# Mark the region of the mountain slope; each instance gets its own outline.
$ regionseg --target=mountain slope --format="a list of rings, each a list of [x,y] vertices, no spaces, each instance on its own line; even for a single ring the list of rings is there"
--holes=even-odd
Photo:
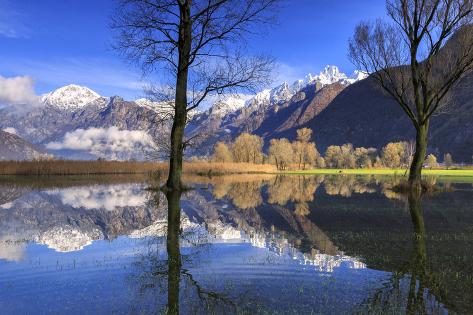
[[[300,91],[288,102],[276,112],[269,116],[254,132],[262,136],[271,138],[280,133],[292,128],[296,128],[301,126],[315,117],[323,111],[337,95],[345,89],[347,85],[337,82],[326,86],[322,86],[319,84],[309,85]]]
[[[32,144],[18,136],[14,134],[0,130],[0,160],[35,160],[43,158],[51,157],[50,156]]]
[[[158,123],[163,114],[154,102],[132,101],[126,101],[119,97],[103,97],[85,87],[71,85],[59,89],[43,96],[41,106],[36,106],[27,111],[19,111],[12,107],[5,107],[0,110],[0,128],[15,130],[17,134],[38,146],[50,149],[56,155],[68,158],[78,158],[93,159],[97,157],[111,159],[145,159],[147,152],[155,150],[155,144],[153,140],[159,140],[163,138],[168,125]]]
[[[320,114],[301,126],[313,129],[315,140],[319,149],[323,152],[329,145],[351,143],[356,146],[373,147],[380,148],[390,141],[415,140],[414,128],[401,108],[389,97],[382,92],[372,79],[367,79],[349,86],[336,97]],[[432,117],[429,138],[429,152],[436,154],[440,158],[446,153],[452,153],[454,158],[458,162],[471,162],[473,151],[473,73],[460,80],[462,81],[452,90],[451,105],[448,112]],[[273,135],[277,137],[283,137],[294,138],[297,127]]]
[[[208,110],[196,116],[194,121],[190,123],[186,130],[188,134],[198,134],[206,136],[196,152],[200,154],[209,154],[217,141],[230,141],[243,132],[253,133],[264,137],[268,140],[280,133],[302,125],[323,111],[333,98],[349,85],[365,78],[366,74],[357,71],[350,77],[342,73],[334,66],[328,66],[318,75],[314,76],[310,74],[303,80],[299,80],[290,85],[286,82],[270,90],[263,91],[247,101],[245,106],[234,111],[226,111],[224,115],[220,114],[221,110],[216,113],[214,106]]]

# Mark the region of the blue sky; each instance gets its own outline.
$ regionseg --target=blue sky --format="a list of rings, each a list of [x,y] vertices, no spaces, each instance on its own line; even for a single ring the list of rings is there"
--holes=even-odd
[[[70,83],[85,85],[106,96],[120,95],[130,99],[140,97],[143,79],[139,70],[123,61],[111,47],[113,37],[108,25],[115,4],[113,0],[0,0],[0,77],[29,76],[34,78],[36,93],[44,93]],[[360,21],[385,16],[385,3],[381,0],[287,0],[279,14],[279,22],[261,36],[252,38],[250,42],[251,51],[268,53],[276,58],[279,65],[277,72],[278,80],[292,81],[303,77],[308,73],[317,73],[327,64],[338,65],[342,71],[348,73],[354,70],[347,57],[347,42],[353,31],[355,25]]]

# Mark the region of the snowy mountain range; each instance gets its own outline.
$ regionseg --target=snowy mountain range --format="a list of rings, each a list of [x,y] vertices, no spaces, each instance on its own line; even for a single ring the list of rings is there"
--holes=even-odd
[[[39,106],[33,106],[29,109],[20,111],[12,106],[3,107],[0,111],[0,129],[9,131],[39,147],[46,149],[54,155],[66,158],[83,159],[101,158],[122,160],[127,159],[146,159],[150,156],[159,156],[159,146],[168,139],[169,125],[157,123],[173,109],[169,105],[144,99],[126,101],[117,96],[105,97],[86,87],[75,85],[68,85],[41,96]],[[295,81],[291,84],[285,82],[271,89],[265,90],[255,95],[227,95],[218,99],[206,110],[194,113],[187,131],[188,136],[198,132],[206,136],[201,141],[206,147],[193,154],[207,154],[211,149],[212,143],[224,136],[233,138],[243,131],[252,132],[262,125],[264,120],[288,105],[290,101],[302,97],[308,88],[317,91],[334,84],[345,87],[366,77],[364,73],[357,71],[351,76],[341,73],[336,66],[328,66],[317,75],[307,75],[304,79]],[[235,123],[239,124],[240,128],[235,128]]]
[[[7,106],[0,109],[0,128],[14,134],[39,147],[47,150],[56,156],[78,159],[91,159],[102,158],[122,160],[127,159],[145,159],[147,155],[156,151],[155,139],[159,139],[165,132],[167,127],[156,123],[163,113],[161,104],[141,100],[128,102],[117,96],[109,97],[104,97],[86,87],[74,85],[69,85],[42,96],[40,105],[32,106],[26,110],[18,110],[13,106]]]
[[[273,131],[280,131],[295,127],[304,123],[311,119],[319,113],[346,87],[367,77],[367,74],[356,70],[350,77],[343,73],[335,66],[327,66],[317,75],[308,74],[305,78],[292,83],[284,82],[273,88],[265,90],[251,97],[234,97],[225,99],[215,103],[207,110],[196,115],[187,128],[188,134],[195,134],[206,135],[200,146],[198,154],[209,154],[216,141],[227,141],[231,140],[243,132],[256,133],[266,138],[270,139]]]
[[[313,85],[318,85],[321,87],[336,83],[340,83],[347,86],[361,80],[365,79],[368,75],[361,71],[355,71],[350,77],[341,72],[337,66],[328,65],[317,75],[313,75],[309,73],[304,79],[298,80],[291,84],[284,82],[277,86],[271,89],[267,89],[260,92],[254,96],[230,96],[216,103],[209,109],[208,113],[220,115],[230,114],[242,109],[242,108],[257,109],[262,106],[269,106],[280,105],[288,101],[299,92],[308,86]]]

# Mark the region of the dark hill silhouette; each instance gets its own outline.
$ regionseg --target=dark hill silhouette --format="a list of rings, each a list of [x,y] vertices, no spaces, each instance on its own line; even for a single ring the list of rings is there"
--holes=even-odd
[[[352,85],[343,90],[321,113],[301,126],[275,133],[273,137],[294,139],[297,129],[301,127],[308,127],[314,130],[314,138],[320,151],[324,151],[329,145],[351,143],[355,146],[373,147],[382,148],[387,142],[414,139],[414,128],[401,108],[377,86],[373,79],[369,78]],[[451,104],[446,112],[433,117],[429,136],[429,152],[433,153],[440,157],[447,153],[451,153],[457,162],[471,162],[473,153],[473,72],[461,80],[451,93]]]

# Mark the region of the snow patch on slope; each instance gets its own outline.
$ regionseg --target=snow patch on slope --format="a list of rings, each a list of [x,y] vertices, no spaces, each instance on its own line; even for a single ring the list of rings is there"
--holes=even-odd
[[[253,97],[253,95],[246,95],[242,94],[240,95],[230,95],[224,98],[217,99],[215,101],[210,109],[210,114],[215,115],[223,116],[236,111],[244,107],[245,107],[247,101]]]

